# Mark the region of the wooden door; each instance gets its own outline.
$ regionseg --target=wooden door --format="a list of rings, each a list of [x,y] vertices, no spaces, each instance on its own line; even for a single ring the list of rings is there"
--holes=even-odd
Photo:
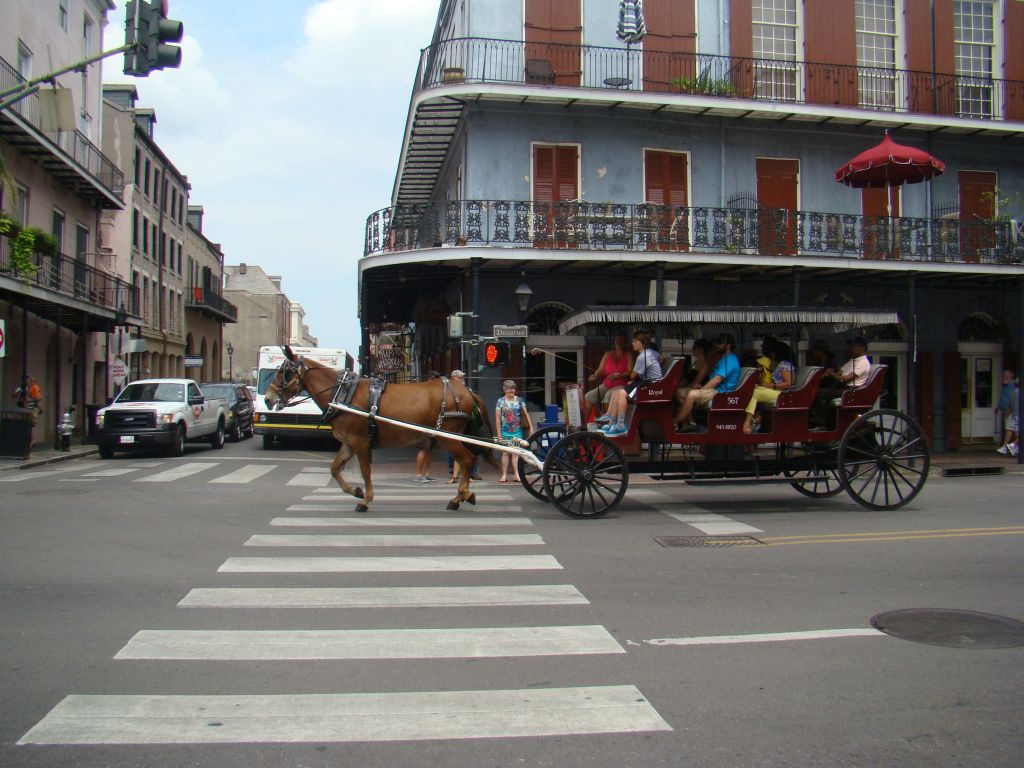
[[[572,202],[578,199],[579,159],[579,148],[575,145],[535,145],[533,164],[533,237],[535,247],[574,247],[576,243],[577,222]]]
[[[648,249],[685,251],[689,249],[688,168],[688,157],[685,153],[645,150],[644,165],[645,201],[650,204],[644,233]]]
[[[959,171],[960,239],[961,254],[965,261],[974,263],[984,260],[996,243],[996,235],[992,221],[995,215],[995,207],[997,180],[997,172],[985,171]]]
[[[579,86],[582,72],[581,62],[582,22],[581,0],[525,0],[525,79],[527,83]]]
[[[759,210],[759,249],[761,254],[790,255],[795,253],[796,214],[798,203],[799,161],[795,159],[780,159],[756,158],[757,196]]]
[[[643,41],[643,88],[648,91],[675,92],[686,89],[673,82],[681,78],[696,81],[700,74],[696,65],[696,24],[694,3],[687,0],[645,0],[643,7],[647,33]],[[709,70],[709,77],[717,79],[723,75]]]
[[[900,216],[900,188],[862,188],[862,238],[865,258],[874,259],[889,258],[899,258],[895,234],[895,220]]]

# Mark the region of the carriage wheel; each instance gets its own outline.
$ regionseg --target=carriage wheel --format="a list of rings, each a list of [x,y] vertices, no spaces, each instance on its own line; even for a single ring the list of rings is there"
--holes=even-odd
[[[616,507],[624,495],[628,484],[628,466],[620,449],[601,434],[590,432],[576,432],[566,436],[549,450],[544,462],[543,483],[548,499],[566,516],[581,518],[600,517]]]
[[[920,426],[912,419],[899,411],[884,409],[869,412],[859,417],[846,431],[840,443],[838,458],[838,474],[844,489],[860,505],[869,509],[897,509],[910,501],[919,493],[927,478],[930,462],[930,454],[926,438]]]
[[[792,487],[800,493],[812,498],[826,498],[834,496],[842,491],[843,487],[838,475],[838,470],[814,467],[803,470],[784,470],[783,475],[788,478],[793,478]],[[784,458],[808,457],[812,454],[818,454],[824,457],[830,454],[834,455],[834,450],[821,450],[820,445],[811,443],[810,447],[794,444],[784,444],[782,453]]]
[[[530,451],[541,460],[545,458],[552,447],[567,434],[566,426],[559,425],[549,425],[531,434],[528,439]],[[525,461],[521,458],[517,458],[519,477],[524,488],[533,496],[541,501],[547,502],[548,498],[544,491],[543,480],[543,470]]]

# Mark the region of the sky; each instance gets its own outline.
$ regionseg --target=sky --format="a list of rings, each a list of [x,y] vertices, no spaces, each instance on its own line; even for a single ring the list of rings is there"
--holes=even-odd
[[[190,204],[204,206],[203,234],[221,245],[227,265],[256,264],[272,275],[281,275],[283,292],[303,306],[310,331],[324,347],[343,347],[357,357],[360,338],[357,311],[358,260],[362,255],[365,220],[374,211],[389,206],[420,49],[429,44],[440,0],[259,0],[170,0],[168,17],[184,22],[182,67],[151,73],[146,79],[124,76],[121,56],[105,59],[103,82],[133,82],[139,91],[138,107],[156,110],[155,140],[191,183]],[[124,1],[117,0],[105,32],[104,51],[124,44]]]

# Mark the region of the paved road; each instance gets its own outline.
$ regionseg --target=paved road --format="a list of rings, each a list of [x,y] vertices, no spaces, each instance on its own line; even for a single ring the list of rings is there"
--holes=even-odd
[[[1024,521],[1020,517],[1021,477],[932,480],[912,507],[896,512],[867,512],[843,497],[809,500],[785,486],[701,488],[634,482],[621,508],[600,521],[570,521],[513,485],[478,483],[479,505],[445,512],[450,486],[412,484],[411,462],[378,464],[378,498],[370,515],[357,515],[329,483],[329,454],[303,450],[266,451],[248,440],[219,452],[198,446],[181,459],[132,455],[0,474],[0,639],[5,650],[0,663],[0,765],[35,766],[406,766],[433,763],[446,766],[911,765],[1019,765],[1024,741],[1020,715],[1024,649],[965,650],[908,642],[874,631],[869,620],[878,613],[905,608],[965,609],[1024,619]],[[730,535],[751,537],[749,547],[665,547],[657,539]]]

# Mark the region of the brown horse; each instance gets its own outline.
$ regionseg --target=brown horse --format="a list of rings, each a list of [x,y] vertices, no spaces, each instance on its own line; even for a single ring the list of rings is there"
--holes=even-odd
[[[381,416],[448,432],[465,434],[471,424],[474,405],[486,414],[481,399],[462,383],[440,378],[417,383],[388,384],[380,398],[377,413]],[[342,444],[331,466],[331,473],[342,490],[362,501],[356,505],[355,512],[367,512],[374,496],[371,474],[371,450],[367,416],[338,411],[330,421],[333,436]],[[326,413],[339,380],[339,372],[318,362],[297,356],[286,346],[285,359],[266,390],[265,399],[269,408],[282,407],[304,389],[322,410]],[[480,452],[491,465],[498,466],[490,451],[463,443],[456,439],[438,437],[438,442],[448,450],[461,469],[456,495],[448,502],[447,510],[457,510],[462,502],[476,503],[475,494],[468,490],[475,456]],[[377,445],[381,447],[414,447],[425,438],[423,432],[379,422]],[[369,380],[364,379],[354,383],[355,391],[348,405],[365,412],[369,407]],[[350,485],[342,475],[345,465],[354,454],[358,459],[365,489]],[[484,424],[490,425],[485,415]]]

